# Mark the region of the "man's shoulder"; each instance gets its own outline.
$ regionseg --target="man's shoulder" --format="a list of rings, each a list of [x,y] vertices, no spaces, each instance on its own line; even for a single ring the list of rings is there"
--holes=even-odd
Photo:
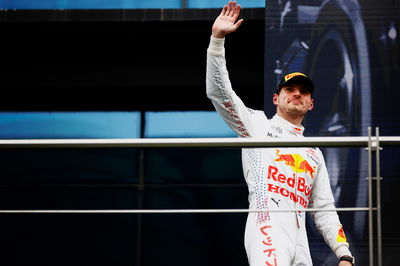
[[[270,119],[267,116],[263,110],[256,110],[249,108],[247,108],[249,113],[251,117],[252,124],[254,128],[258,134],[256,135],[259,137],[279,137],[279,134],[273,133],[274,129]]]
[[[270,124],[270,119],[268,119],[264,111],[262,110],[258,110],[252,109],[247,107],[248,112],[250,115],[252,119],[252,120],[265,126],[265,124]]]
[[[247,107],[248,112],[252,115],[255,116],[268,120],[269,120],[266,115],[264,111],[260,110],[258,110],[252,109]]]

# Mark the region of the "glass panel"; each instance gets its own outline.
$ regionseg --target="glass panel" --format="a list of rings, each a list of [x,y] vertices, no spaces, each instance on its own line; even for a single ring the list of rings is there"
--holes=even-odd
[[[38,1],[24,0],[0,0],[0,8],[7,9],[113,9],[136,8],[179,8],[181,5],[181,0],[154,0],[150,1],[144,0],[114,0],[110,1],[100,0],[42,0]]]
[[[51,184],[114,183],[137,182],[137,167],[138,149],[132,149],[9,149],[1,149],[0,154],[0,160],[2,164],[2,170],[0,174],[0,184],[4,185]],[[2,112],[0,116],[0,139],[23,139],[84,138],[136,138],[140,136],[140,113],[136,112]]]
[[[49,138],[136,138],[140,137],[140,112],[0,112],[0,139]]]
[[[130,266],[135,265],[135,258],[137,254],[138,220],[137,216],[116,214],[112,215],[104,214],[42,214],[22,215],[2,215],[2,226],[6,229],[2,230],[2,243],[0,247],[8,256],[2,259],[2,265],[58,265],[62,266],[73,265],[99,265]]]
[[[105,183],[138,182],[137,171],[138,149],[22,149],[0,149],[0,160],[2,163],[2,169],[0,172],[0,185],[57,184],[85,184],[89,183],[94,184]]]
[[[144,115],[146,120],[145,127],[145,138],[151,138],[188,137],[196,137],[200,138],[211,137],[235,137],[235,135],[223,121],[215,111],[198,111],[196,112],[148,112]]]
[[[239,149],[163,149],[153,150],[146,150],[146,155],[145,166],[146,170],[145,177],[145,183],[154,183],[191,184],[228,184],[233,183],[237,184],[243,182],[243,173],[241,159],[241,153]]]
[[[208,265],[212,266],[223,265],[246,265],[247,261],[243,246],[243,239],[247,213],[241,214],[151,214],[143,216],[142,228],[142,244],[143,256],[142,265],[187,265],[189,260],[191,265]],[[191,188],[147,189],[143,207],[152,209],[163,208],[170,209],[181,208],[198,209],[209,208],[247,208],[247,189],[245,186],[240,188]],[[157,247],[158,256],[154,256],[155,242]],[[240,250],[244,252],[231,252]]]
[[[220,183],[240,183],[243,181],[242,172],[242,165],[240,159],[240,149],[180,149],[156,149],[146,150],[146,163],[145,183],[199,184]],[[146,121],[145,126],[145,137],[153,138],[186,137],[196,137],[200,138],[209,137],[236,137],[232,130],[228,127],[215,111],[207,112],[203,111],[195,112],[149,112],[145,114]]]
[[[187,4],[189,8],[221,8],[229,2],[226,0],[187,0]],[[265,7],[265,4],[266,0],[241,0],[237,2],[241,5],[242,8],[261,8]]]
[[[226,0],[154,0],[150,1],[146,0],[114,0],[110,1],[100,0],[42,0],[38,1],[24,0],[0,0],[0,8],[5,9],[129,9],[170,8],[180,8],[186,6],[188,8],[222,8],[228,1]],[[265,0],[241,0],[239,2],[242,7],[249,8],[265,7]]]

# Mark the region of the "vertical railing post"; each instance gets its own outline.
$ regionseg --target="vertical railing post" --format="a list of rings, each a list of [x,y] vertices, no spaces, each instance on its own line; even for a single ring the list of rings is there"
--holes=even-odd
[[[381,150],[379,142],[379,127],[376,127],[376,196],[377,226],[377,240],[378,262],[378,266],[382,266],[382,237],[381,212],[381,184],[380,163],[380,150]]]
[[[371,127],[368,127],[368,150],[367,148],[368,154],[368,203],[369,211],[368,209],[369,230],[369,265],[372,266],[374,265],[373,246],[373,212],[372,207],[373,209],[372,202],[372,142],[371,131]]]

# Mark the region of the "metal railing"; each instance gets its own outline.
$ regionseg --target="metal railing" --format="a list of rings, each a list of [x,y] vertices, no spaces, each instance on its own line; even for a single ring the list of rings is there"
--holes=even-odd
[[[372,137],[308,137],[300,141],[291,139],[273,139],[275,140],[260,138],[165,138],[143,139],[20,139],[14,140],[10,139],[4,140],[0,140],[0,149],[3,148],[172,148],[185,147],[194,148],[198,147],[217,148],[234,148],[279,147],[304,147],[308,146],[331,147],[369,147],[369,143],[373,149],[379,144],[382,146],[400,146],[400,137],[378,137],[380,138]]]
[[[370,265],[374,265],[373,232],[374,234],[373,219],[373,212],[377,212],[377,240],[378,266],[382,265],[381,201],[380,180],[381,182],[380,169],[380,151],[383,146],[400,146],[400,137],[379,137],[379,128],[376,128],[376,135],[372,137],[372,129],[368,128],[368,137],[308,137],[300,140],[296,139],[283,139],[241,138],[181,138],[159,139],[36,139],[0,140],[0,149],[17,149],[22,148],[34,149],[51,148],[176,148],[180,147],[191,148],[257,148],[280,147],[306,147],[310,146],[327,147],[366,147],[368,154],[368,207],[324,209],[310,208],[300,210],[305,212],[326,211],[368,211],[369,229],[369,256]],[[153,209],[148,210],[142,209],[132,210],[0,210],[0,213],[114,213],[118,213],[122,214],[127,213],[143,214],[150,213],[241,213],[273,211],[280,212],[286,212],[301,211],[295,209],[283,210],[239,209]],[[373,207],[373,200],[372,181],[376,179],[376,207]],[[374,151],[376,154],[376,174],[374,178],[372,172],[372,155]]]

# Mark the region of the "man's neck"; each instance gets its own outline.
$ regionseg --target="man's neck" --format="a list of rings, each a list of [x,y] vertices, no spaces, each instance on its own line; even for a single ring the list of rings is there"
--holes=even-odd
[[[287,113],[281,114],[283,113],[278,111],[277,113],[280,117],[297,126],[302,126],[302,122],[305,116],[293,115]]]

